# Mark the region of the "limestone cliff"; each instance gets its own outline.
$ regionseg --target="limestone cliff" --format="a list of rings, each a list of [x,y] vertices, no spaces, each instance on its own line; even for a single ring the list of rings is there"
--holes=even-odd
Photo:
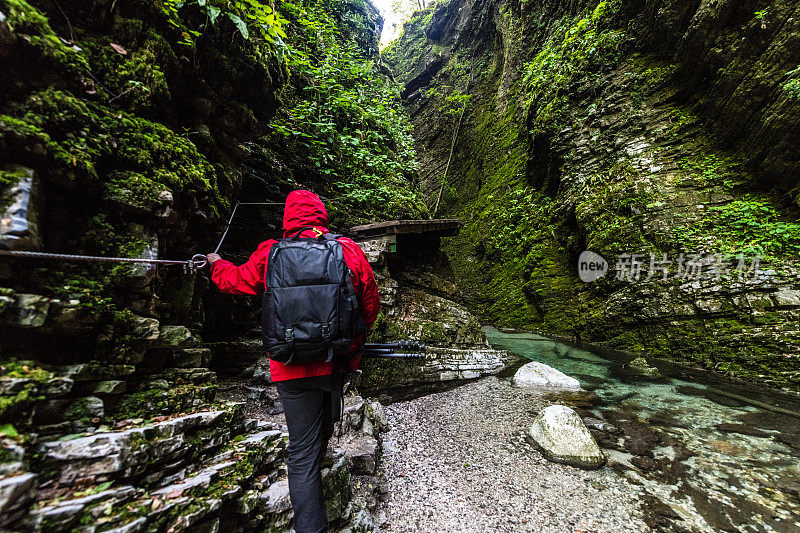
[[[337,227],[408,213],[426,215],[417,197],[409,125],[399,110],[398,87],[382,70],[376,47],[382,21],[373,5],[357,0],[274,2],[136,1],[0,0],[0,249],[179,260],[212,251],[236,202],[281,202],[289,190],[308,187],[330,198],[332,222]],[[0,529],[64,531],[79,528],[98,530],[286,530],[291,516],[285,480],[285,440],[279,425],[252,418],[220,388],[214,369],[225,366],[224,343],[257,325],[255,302],[222,295],[209,287],[208,275],[171,267],[3,258],[0,267]],[[324,472],[331,519],[338,525],[371,529],[350,488],[351,475],[368,475],[352,463],[377,461],[377,423],[367,422],[363,401],[352,413],[352,422],[370,435],[357,437],[356,455],[337,453]],[[241,209],[220,253],[238,262],[261,241],[280,233],[282,207]],[[246,361],[249,344],[243,340],[232,355]],[[269,384],[263,372],[255,378],[263,391]]]
[[[575,1],[453,0],[435,3],[412,17],[400,38],[383,54],[403,84],[407,112],[414,124],[423,186],[431,206],[465,221],[465,230],[446,247],[470,306],[498,325],[531,328],[696,362],[719,371],[797,387],[800,374],[797,320],[800,309],[796,263],[800,250],[797,168],[800,163],[798,75],[800,52],[798,7],[795,2],[650,0],[630,2],[582,0]],[[605,256],[612,272],[591,284],[579,281],[578,258],[585,249]],[[635,253],[641,271],[624,268]],[[747,259],[760,255],[760,269]]]

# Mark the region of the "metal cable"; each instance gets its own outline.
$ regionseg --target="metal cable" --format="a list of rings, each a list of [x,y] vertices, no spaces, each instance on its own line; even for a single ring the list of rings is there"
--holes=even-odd
[[[0,250],[0,256],[36,259],[48,259],[68,261],[83,261],[125,263],[142,263],[166,265],[166,266],[181,265],[188,271],[193,272],[203,268],[208,264],[205,254],[196,254],[188,261],[153,259],[97,256],[92,256],[73,254],[63,254],[44,252],[5,250]],[[233,223],[233,220],[239,206],[283,206],[284,202],[240,202],[235,205],[227,225],[214,251],[215,255],[219,251]]]
[[[0,250],[0,256],[27,258],[36,259],[50,259],[68,261],[82,261],[103,262],[126,263],[143,263],[167,265],[181,265],[192,271],[205,267],[207,261],[202,254],[196,254],[189,261],[154,259],[114,257],[100,256],[91,256],[72,254],[61,254],[44,252]]]

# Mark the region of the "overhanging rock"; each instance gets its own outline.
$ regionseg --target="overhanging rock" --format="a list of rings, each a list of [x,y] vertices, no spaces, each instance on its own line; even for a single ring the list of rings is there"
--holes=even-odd
[[[426,358],[422,361],[368,359],[361,364],[364,372],[360,386],[368,390],[380,390],[417,385],[472,379],[498,373],[519,359],[505,351],[491,349],[481,329],[481,324],[469,310],[458,302],[458,290],[447,257],[440,249],[440,238],[457,235],[462,223],[454,219],[435,220],[399,220],[354,227],[347,232],[357,240],[374,270],[380,288],[382,312],[375,326],[372,338],[386,340],[415,339],[428,346]]]

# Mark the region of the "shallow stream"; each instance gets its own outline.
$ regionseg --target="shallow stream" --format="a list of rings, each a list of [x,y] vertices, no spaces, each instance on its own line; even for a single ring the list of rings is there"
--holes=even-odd
[[[594,432],[609,459],[608,465],[641,486],[652,498],[648,511],[651,525],[673,531],[719,531],[800,532],[800,402],[790,396],[728,383],[713,376],[694,373],[690,381],[682,377],[686,369],[678,365],[653,361],[664,377],[656,380],[648,380],[626,370],[623,366],[632,357],[596,350],[580,349],[533,334],[503,332],[487,328],[487,338],[492,345],[546,364],[580,380],[582,387],[598,396],[565,395],[555,399],[574,406],[584,417],[591,416],[610,422],[612,430]]]

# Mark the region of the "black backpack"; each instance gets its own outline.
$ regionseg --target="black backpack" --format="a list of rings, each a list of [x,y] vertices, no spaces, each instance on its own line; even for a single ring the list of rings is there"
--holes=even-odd
[[[262,301],[262,339],[271,359],[285,364],[299,364],[324,361],[341,363],[356,334],[364,329],[350,275],[351,271],[344,260],[342,246],[338,241],[339,235],[327,233],[314,238],[301,238],[300,234],[311,227],[301,229],[292,237],[282,239],[272,246],[269,254],[266,277],[266,289]]]

